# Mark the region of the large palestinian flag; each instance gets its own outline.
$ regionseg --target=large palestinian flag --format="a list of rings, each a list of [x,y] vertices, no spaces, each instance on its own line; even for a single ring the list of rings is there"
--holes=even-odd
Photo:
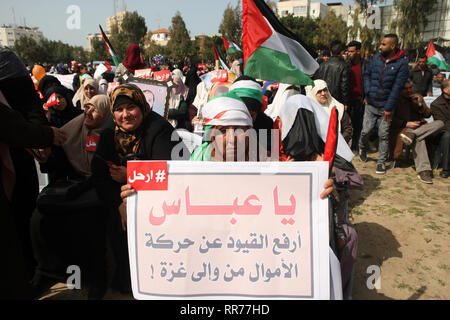
[[[318,69],[319,65],[303,46],[295,39],[296,37],[280,23],[271,9],[261,0],[243,0],[243,40],[244,62],[244,74],[259,79],[279,82],[281,83],[301,85],[315,85],[309,76]]]
[[[243,52],[242,51],[236,44],[232,42],[227,40],[226,38],[222,36],[222,37],[224,44],[225,50],[227,55],[239,52]]]
[[[222,67],[222,69],[229,71],[229,67],[228,66],[216,48],[214,44],[214,42],[212,42],[214,52],[215,56],[215,60],[220,62],[220,64]]]
[[[101,26],[102,25],[99,25],[102,37],[104,41],[108,51],[111,56],[116,67],[120,66],[119,65],[119,60],[115,53],[113,48],[108,38],[104,32]]]
[[[428,63],[436,65],[438,68],[443,70],[450,71],[450,66],[446,64],[445,59],[441,53],[435,49],[435,47],[432,41],[431,40],[426,53],[428,59],[427,61]]]

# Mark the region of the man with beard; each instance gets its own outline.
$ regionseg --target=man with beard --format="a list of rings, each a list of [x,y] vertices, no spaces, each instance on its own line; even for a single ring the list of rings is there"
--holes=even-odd
[[[397,102],[404,85],[408,78],[408,61],[404,54],[404,51],[398,48],[398,37],[394,34],[388,34],[383,37],[379,50],[380,52],[373,57],[365,71],[363,76],[364,82],[365,103],[366,103],[362,129],[359,144],[361,161],[366,162],[367,158],[368,140],[370,132],[374,127],[379,119],[381,122],[378,129],[379,141],[379,155],[377,163],[376,173],[381,174],[386,174],[385,163],[388,157],[389,135],[389,131],[391,123],[391,118],[393,110]]]

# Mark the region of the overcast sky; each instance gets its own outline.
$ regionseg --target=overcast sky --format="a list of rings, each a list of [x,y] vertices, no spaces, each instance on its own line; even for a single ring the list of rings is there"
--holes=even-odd
[[[114,0],[42,0],[38,1],[26,0],[1,0],[0,25],[14,23],[13,13],[14,9],[16,25],[24,25],[24,20],[28,27],[38,27],[49,40],[59,40],[74,45],[87,47],[87,35],[91,33],[99,33],[99,23],[106,30],[106,18],[114,15]],[[176,11],[180,11],[191,36],[217,33],[224,11],[229,3],[234,7],[238,0],[135,0],[125,0],[127,11],[136,11],[145,18],[148,31],[163,28],[168,28],[171,24],[171,18],[175,15]],[[69,29],[66,24],[71,15],[66,11],[73,4],[80,8],[81,17],[80,29]],[[341,2],[345,4],[353,4],[354,0],[328,1],[322,0],[323,3]],[[124,1],[118,0],[118,10],[122,10]]]

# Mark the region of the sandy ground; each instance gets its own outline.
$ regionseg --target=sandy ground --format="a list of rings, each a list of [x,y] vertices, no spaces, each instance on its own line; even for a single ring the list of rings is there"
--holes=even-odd
[[[353,162],[363,178],[365,184],[363,188],[350,190],[350,220],[354,225],[358,233],[359,243],[353,288],[353,300],[372,299],[376,300],[385,299],[450,299],[450,188],[450,180],[438,177],[438,171],[434,171],[434,185],[428,185],[419,181],[411,162],[404,159],[398,163],[396,168],[388,170],[385,175],[377,175],[375,171],[377,154],[369,154],[369,161],[363,164],[357,156]],[[40,299],[63,300],[87,299],[87,290],[68,290],[64,284],[57,284]],[[381,272],[380,289],[368,289],[367,280],[374,272],[367,273],[367,268],[372,265],[380,266]],[[122,295],[116,292],[108,291],[104,299],[125,300],[133,299],[132,295]]]

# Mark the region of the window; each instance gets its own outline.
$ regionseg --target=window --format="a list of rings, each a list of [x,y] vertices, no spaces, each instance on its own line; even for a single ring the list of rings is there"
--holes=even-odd
[[[306,14],[307,12],[307,6],[297,6],[299,7],[294,7],[294,15],[297,14]]]

